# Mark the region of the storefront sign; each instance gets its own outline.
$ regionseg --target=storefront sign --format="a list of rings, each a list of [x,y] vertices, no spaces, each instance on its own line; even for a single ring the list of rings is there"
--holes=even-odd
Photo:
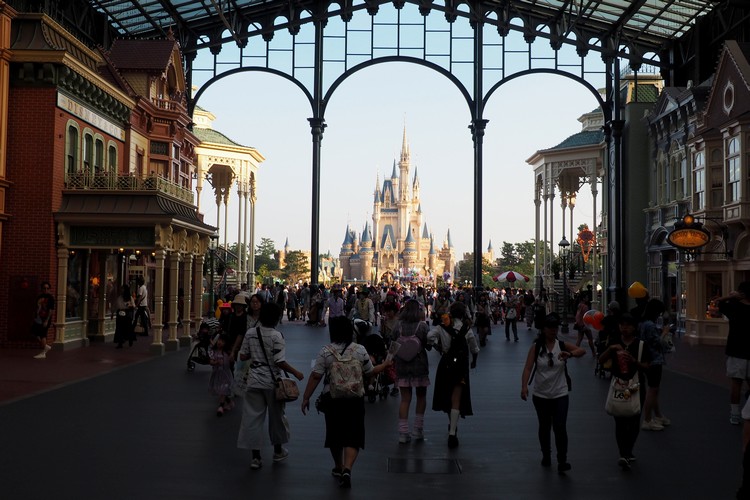
[[[675,224],[675,229],[667,235],[667,240],[671,245],[680,249],[691,250],[697,249],[706,245],[710,240],[710,234],[703,228],[701,223],[695,221],[694,217],[688,214],[684,216],[682,220]]]
[[[111,122],[102,116],[80,103],[68,97],[61,93],[58,93],[57,103],[58,107],[83,120],[102,131],[122,141],[125,141],[125,133],[124,129]]]
[[[155,235],[153,227],[108,227],[86,226],[71,226],[70,231],[70,246],[75,247],[98,248],[127,248],[146,249],[153,248],[155,244]]]

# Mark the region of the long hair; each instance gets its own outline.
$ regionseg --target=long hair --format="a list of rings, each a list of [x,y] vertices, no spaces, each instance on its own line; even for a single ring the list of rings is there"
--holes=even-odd
[[[403,307],[399,313],[399,319],[404,322],[411,323],[415,323],[421,321],[421,304],[415,299],[410,299],[406,301]]]
[[[666,309],[665,304],[660,300],[655,298],[649,300],[646,304],[642,317],[643,319],[648,320],[655,321]]]

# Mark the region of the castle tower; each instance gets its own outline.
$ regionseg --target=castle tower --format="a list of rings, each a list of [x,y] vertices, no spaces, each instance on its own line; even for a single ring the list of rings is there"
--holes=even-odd
[[[361,278],[365,280],[371,280],[373,272],[373,256],[374,258],[373,241],[369,228],[369,223],[366,222],[362,235],[359,252],[361,269]]]
[[[349,227],[347,224],[345,239],[342,244],[339,258],[342,271],[342,278],[351,278],[351,272],[350,259],[353,254],[352,247],[351,232]]]

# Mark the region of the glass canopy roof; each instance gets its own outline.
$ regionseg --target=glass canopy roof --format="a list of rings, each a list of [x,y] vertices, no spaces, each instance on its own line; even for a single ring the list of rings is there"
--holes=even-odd
[[[691,28],[697,18],[707,13],[724,0],[480,0],[486,11],[508,20],[519,18],[531,23],[534,30],[555,26],[562,37],[570,43],[575,35],[598,39],[613,36],[636,43],[645,50],[658,51],[683,35]],[[318,0],[88,0],[93,7],[107,15],[113,26],[121,35],[144,37],[162,35],[170,28],[194,39],[204,36],[215,36],[217,32],[229,30],[237,40],[260,28],[261,23],[273,22],[278,16],[285,17],[290,12],[314,11],[326,5]],[[394,0],[402,3],[409,2],[443,11],[448,9],[447,5],[458,5],[456,15],[468,15],[460,3],[436,2],[429,0]],[[352,0],[344,3],[351,12],[391,2],[383,0]],[[327,13],[334,16],[341,8],[334,3]],[[312,16],[306,15],[301,22],[309,22]],[[516,22],[510,29],[520,29]]]

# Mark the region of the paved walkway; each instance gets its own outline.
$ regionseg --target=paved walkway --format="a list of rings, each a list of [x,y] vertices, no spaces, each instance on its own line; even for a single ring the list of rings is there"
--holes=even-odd
[[[265,465],[259,472],[248,471],[249,455],[235,446],[240,416],[236,411],[220,419],[214,416],[215,400],[206,392],[210,369],[200,366],[192,374],[185,371],[186,349],[152,359],[143,338],[131,349],[117,350],[110,344],[50,355],[46,360],[32,360],[34,351],[0,351],[0,456],[0,481],[5,499],[65,499],[96,498],[129,499],[214,498],[325,499],[343,496],[362,499],[437,499],[467,496],[480,499],[731,499],[740,477],[740,427],[729,426],[721,347],[679,345],[663,381],[663,408],[675,423],[663,433],[642,432],[636,447],[639,462],[629,474],[618,470],[613,420],[602,411],[608,383],[593,376],[594,361],[588,356],[570,363],[573,387],[568,425],[572,471],[564,476],[540,467],[534,408],[519,398],[521,368],[533,336],[521,327],[521,343],[507,343],[497,329],[471,377],[475,415],[459,422],[460,448],[449,451],[446,445],[446,416],[427,410],[425,443],[399,446],[396,429],[397,397],[367,405],[367,446],[355,466],[352,491],[340,491],[330,476],[330,456],[322,447],[323,415],[302,415],[296,402],[287,408],[292,434],[289,460],[272,465],[270,444],[263,451]],[[281,326],[288,340],[288,360],[307,374],[316,351],[327,341],[327,329],[285,324]],[[431,356],[433,368],[438,361],[434,352]]]

